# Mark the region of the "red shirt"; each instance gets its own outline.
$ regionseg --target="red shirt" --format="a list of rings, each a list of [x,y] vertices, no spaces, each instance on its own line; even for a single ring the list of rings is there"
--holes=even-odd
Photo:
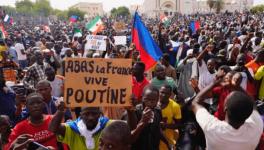
[[[10,146],[15,139],[19,136],[23,134],[31,134],[33,137],[34,141],[35,141],[45,146],[51,146],[55,148],[56,149],[58,149],[57,144],[57,140],[55,134],[51,132],[48,130],[48,126],[52,119],[52,116],[50,115],[45,115],[44,117],[44,121],[41,125],[37,125],[37,126],[30,123],[28,119],[24,120],[16,125],[13,130],[9,137],[9,142],[7,147],[11,147]]]
[[[218,95],[219,96],[218,101],[219,99],[218,104],[217,110],[214,115],[214,116],[218,118],[220,120],[224,120],[225,118],[224,106],[226,97],[232,92],[232,91],[227,88],[219,86],[220,87],[215,87],[213,90],[213,94],[216,95]]]
[[[149,84],[149,81],[144,77],[143,81],[142,82],[138,82],[134,76],[132,79],[132,92],[135,96],[137,100],[141,100],[142,95],[144,87]]]

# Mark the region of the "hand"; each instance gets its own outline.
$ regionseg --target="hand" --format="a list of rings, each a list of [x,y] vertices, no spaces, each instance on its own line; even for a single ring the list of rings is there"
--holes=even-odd
[[[154,119],[154,113],[150,108],[146,107],[143,112],[142,117],[140,121],[140,123],[144,124],[142,125],[148,125],[146,124],[151,123],[152,119]]]
[[[64,112],[66,107],[64,101],[63,102],[63,97],[59,98],[55,103],[55,105],[56,105],[58,110]]]
[[[198,88],[198,81],[195,79],[191,78],[189,81],[189,83],[194,89],[197,88]]]
[[[20,150],[27,149],[29,143],[33,142],[34,140],[33,141],[33,136],[29,134],[22,134],[24,135],[20,135],[11,145],[11,149],[14,150]]]
[[[207,45],[205,49],[207,52],[211,52],[213,50],[214,46],[210,44],[211,45]]]
[[[163,130],[165,130],[167,128],[167,124],[164,122],[160,122],[160,125]]]
[[[137,105],[137,104],[136,100],[137,102],[135,95],[133,94],[131,95],[129,101],[130,99],[130,103],[131,105],[130,106],[126,106],[125,109],[128,111],[134,110],[136,105]]]

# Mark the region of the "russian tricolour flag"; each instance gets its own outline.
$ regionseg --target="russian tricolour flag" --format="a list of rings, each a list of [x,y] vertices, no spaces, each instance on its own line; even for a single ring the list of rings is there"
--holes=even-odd
[[[200,27],[200,22],[198,21],[191,21],[190,26],[190,27],[192,31],[192,33],[195,33]]]
[[[162,53],[160,49],[156,43],[153,39],[149,32],[141,20],[140,17],[136,11],[134,18],[134,22],[132,32],[132,42],[135,44],[136,48],[140,53],[140,57],[142,62],[144,62],[146,66],[146,70],[147,70],[154,66],[161,57],[162,55]]]
[[[73,23],[76,22],[77,22],[78,18],[78,16],[74,15],[72,15],[69,20],[69,21]]]

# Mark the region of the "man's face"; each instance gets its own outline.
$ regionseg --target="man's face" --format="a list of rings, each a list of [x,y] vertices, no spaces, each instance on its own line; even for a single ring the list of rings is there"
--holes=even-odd
[[[164,80],[166,76],[165,69],[164,67],[158,67],[156,70],[156,75],[159,80]]]
[[[44,57],[42,53],[41,52],[37,52],[35,53],[36,61],[38,64],[43,64]]]
[[[48,85],[42,84],[40,84],[36,86],[37,92],[43,96],[44,100],[44,101],[49,100],[50,100],[51,96],[51,92],[52,90],[50,86]]]
[[[214,73],[215,69],[215,61],[211,60],[208,60],[207,65],[208,70],[210,73]]]
[[[236,73],[232,78],[232,81],[231,82],[233,86],[238,87],[239,87],[242,81],[242,77],[240,73]]]
[[[47,80],[52,81],[54,81],[55,77],[55,71],[53,70],[48,70],[50,71],[46,71],[45,73],[47,77]]]
[[[161,103],[165,103],[168,102],[171,95],[171,93],[170,89],[169,89],[165,87],[161,87],[160,91],[159,92],[160,101]]]
[[[224,78],[224,84],[227,85],[231,85],[232,78],[232,74],[228,73],[227,73]]]
[[[128,150],[131,148],[127,145],[124,145],[126,144],[120,142],[120,138],[119,140],[116,136],[110,135],[107,133],[105,133],[103,132],[100,138],[99,150]],[[117,132],[116,134],[118,134]]]
[[[144,94],[143,92],[143,95],[142,100],[145,106],[146,107],[150,107],[148,108],[154,109],[157,105],[158,100],[159,98],[159,94],[156,92],[150,90],[146,90]]]
[[[140,76],[143,72],[144,74],[144,70],[141,70],[143,69],[139,66],[141,65],[138,65],[137,63],[133,65],[132,70],[132,75],[135,76]]]
[[[36,97],[32,97],[28,99],[27,100],[26,106],[28,110],[30,115],[33,116],[37,117],[41,115],[42,115],[44,107],[44,103],[41,97],[34,96]]]
[[[92,108],[87,108],[83,109],[81,113],[81,117],[86,125],[87,129],[89,130],[93,130],[96,126],[97,125],[101,114],[99,109],[97,108],[90,107]]]

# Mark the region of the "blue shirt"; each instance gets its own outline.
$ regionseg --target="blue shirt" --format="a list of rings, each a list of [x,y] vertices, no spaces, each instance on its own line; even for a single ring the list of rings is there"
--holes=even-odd
[[[15,122],[15,113],[16,109],[15,104],[15,93],[14,93],[10,91],[9,90],[6,94],[3,90],[0,90],[0,115],[5,115],[9,116],[10,120],[13,122]]]
[[[16,51],[14,47],[10,47],[8,50],[9,55],[11,56],[11,60],[17,63],[18,63],[18,56]]]

